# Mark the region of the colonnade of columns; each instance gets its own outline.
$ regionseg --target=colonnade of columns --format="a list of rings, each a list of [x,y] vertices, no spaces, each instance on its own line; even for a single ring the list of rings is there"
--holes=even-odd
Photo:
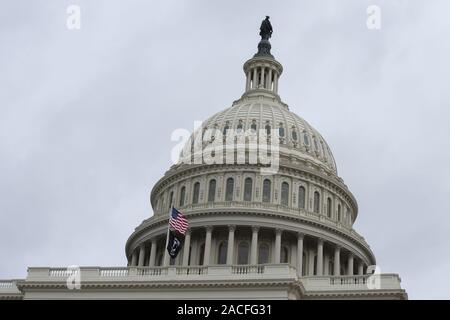
[[[256,66],[251,69],[247,71],[246,78],[246,92],[253,89],[265,89],[277,93],[278,89],[278,80],[279,76],[278,72],[274,69],[270,67],[260,66]]]
[[[357,268],[357,274],[361,276],[364,272],[365,264],[360,258],[356,257],[349,251],[342,252],[342,248],[332,243],[327,243],[328,249],[334,249],[330,254],[325,256],[324,251],[325,240],[319,238],[315,238],[307,235],[310,250],[311,248],[311,242],[317,246],[308,252],[314,254],[316,260],[311,263],[311,258],[309,261],[313,268],[309,268],[307,275],[325,275],[324,260],[324,256],[326,259],[326,263],[330,261],[330,257],[334,255],[333,262],[333,267],[328,268],[329,264],[326,264],[327,270],[327,274],[341,275],[341,269],[345,270],[345,275],[354,275],[354,270],[355,258],[358,263]],[[150,250],[148,262],[148,266],[157,266],[156,257],[158,250],[158,240],[155,236],[150,242],[150,248],[144,243],[134,250],[130,258],[129,266],[146,266],[145,258],[148,249]],[[305,251],[305,235],[301,233],[296,233],[296,242],[292,242],[290,246],[291,250],[296,250],[296,261],[290,261],[290,264],[296,267],[298,276],[306,275],[306,271],[302,269],[305,267],[304,255]],[[252,225],[251,230],[249,264],[254,265],[258,264],[258,251],[260,227]],[[211,265],[211,254],[213,235],[213,226],[206,226],[204,236],[204,251],[199,253],[203,255],[203,265]],[[273,230],[275,235],[273,245],[272,263],[276,264],[281,263],[281,257],[282,239],[283,233],[290,233],[292,238],[293,233],[277,228]],[[230,265],[234,264],[235,252],[235,240],[236,225],[227,225],[228,230],[226,260],[226,264]],[[178,263],[182,266],[195,265],[195,263],[190,263],[192,230],[188,230],[185,236],[181,261]],[[168,266],[170,263],[170,258],[164,244],[163,248],[164,253],[163,266]],[[343,265],[341,263],[341,257],[347,258]]]

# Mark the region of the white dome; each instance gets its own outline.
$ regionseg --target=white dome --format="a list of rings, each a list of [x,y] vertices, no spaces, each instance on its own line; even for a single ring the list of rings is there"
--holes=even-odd
[[[320,133],[302,118],[289,110],[287,105],[275,98],[265,97],[254,98],[243,95],[243,98],[233,103],[233,106],[217,113],[205,121],[202,126],[203,129],[217,129],[223,132],[227,129],[241,130],[257,129],[255,130],[265,129],[268,124],[271,130],[279,130],[280,140],[280,150],[286,152],[291,156],[296,156],[305,160],[311,161],[323,168],[337,174],[335,161],[331,151],[328,145]]]

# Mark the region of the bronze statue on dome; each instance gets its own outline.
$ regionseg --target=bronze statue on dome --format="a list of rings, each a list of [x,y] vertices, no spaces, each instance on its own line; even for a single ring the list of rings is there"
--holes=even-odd
[[[260,35],[263,41],[264,40],[268,40],[271,36],[273,31],[272,26],[269,20],[271,18],[268,16],[267,15],[264,21],[263,19],[260,29]]]

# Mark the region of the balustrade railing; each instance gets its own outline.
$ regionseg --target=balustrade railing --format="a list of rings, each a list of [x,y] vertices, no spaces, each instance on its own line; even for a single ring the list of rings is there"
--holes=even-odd
[[[15,287],[16,287],[16,285],[14,281],[11,281],[7,280],[5,281],[0,281],[0,289],[11,289]]]
[[[129,269],[127,268],[109,268],[105,269],[104,268],[100,269],[100,276],[103,277],[125,277],[129,275]]]
[[[334,276],[330,277],[330,284],[333,285],[357,285],[366,284],[368,279],[369,275],[359,275],[357,276]]]
[[[256,266],[250,265],[246,265],[244,266],[233,266],[232,269],[232,274],[260,274],[264,273],[264,266]]]

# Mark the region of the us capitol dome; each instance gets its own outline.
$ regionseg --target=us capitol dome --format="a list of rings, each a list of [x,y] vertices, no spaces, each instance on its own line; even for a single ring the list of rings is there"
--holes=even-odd
[[[85,286],[84,293],[97,297],[167,299],[173,298],[190,299],[214,299],[241,298],[270,299],[365,298],[407,299],[407,295],[400,285],[398,274],[379,274],[374,254],[364,238],[352,228],[358,215],[357,201],[338,173],[332,151],[322,135],[305,120],[291,111],[277,93],[283,68],[271,53],[270,36],[262,32],[257,54],[244,63],[245,90],[241,97],[225,109],[209,117],[189,140],[180,155],[180,161],[171,167],[151,190],[150,201],[154,214],[139,225],[129,237],[125,249],[127,266],[119,268],[98,267],[93,270],[81,268],[81,275],[91,272],[89,285]],[[204,147],[209,143],[225,141],[230,132],[253,132],[257,143],[269,141],[268,154],[272,160],[277,155],[275,171],[266,170],[270,165],[250,161],[249,138],[245,137],[241,161],[209,163],[194,161],[196,144]],[[173,205],[182,213],[190,223],[182,249],[175,259],[170,258],[166,247],[169,212]],[[18,285],[23,292],[32,285],[33,274],[40,283],[40,290],[53,292],[50,287],[58,278],[58,272],[64,277],[64,270],[48,268],[44,270],[29,269],[29,278]],[[63,294],[71,298],[76,292],[67,290]],[[204,136],[209,129],[212,133],[205,140]],[[200,136],[200,142],[196,141],[195,135]]]

